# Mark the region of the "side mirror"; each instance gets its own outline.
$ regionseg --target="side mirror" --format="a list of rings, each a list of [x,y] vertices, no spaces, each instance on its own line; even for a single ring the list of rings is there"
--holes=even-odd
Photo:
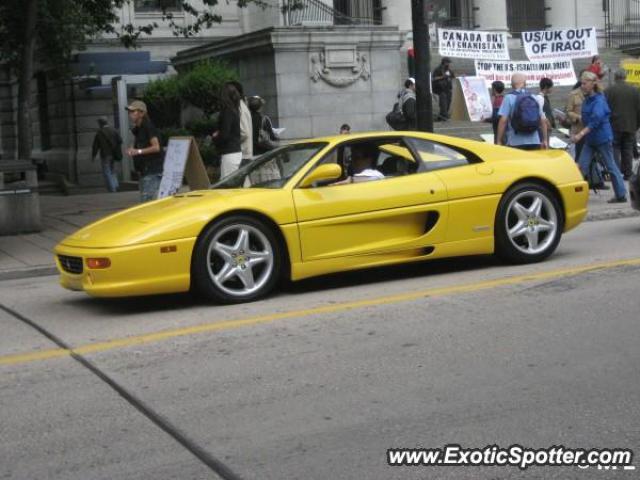
[[[339,179],[342,175],[342,167],[336,164],[323,164],[316,168],[305,177],[299,185],[299,188],[308,188],[315,182],[321,181],[325,182]]]

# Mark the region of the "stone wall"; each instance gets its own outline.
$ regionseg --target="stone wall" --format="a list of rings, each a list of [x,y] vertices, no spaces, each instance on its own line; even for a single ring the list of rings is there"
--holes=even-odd
[[[402,74],[398,52],[404,38],[396,27],[295,27],[269,29],[182,52],[172,62],[179,69],[206,58],[224,59],[237,66],[246,93],[262,95],[267,101],[266,111],[278,126],[287,128],[282,138],[291,139],[336,134],[341,123],[349,123],[356,130],[385,129],[384,116],[390,108],[398,91]]]

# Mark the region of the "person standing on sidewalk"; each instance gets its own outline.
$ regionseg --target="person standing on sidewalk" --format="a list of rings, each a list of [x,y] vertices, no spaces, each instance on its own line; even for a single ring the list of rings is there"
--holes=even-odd
[[[239,109],[240,115],[240,134],[242,157],[241,164],[242,166],[251,161],[254,155],[253,146],[253,136],[254,138],[253,125],[251,112],[248,107],[242,84],[237,81],[231,81],[232,84],[238,92],[240,97]]]
[[[240,166],[242,160],[240,118],[240,94],[237,89],[231,82],[227,82],[223,86],[220,93],[221,110],[219,115],[218,130],[212,134],[213,140],[221,156],[220,178],[224,178],[237,170]]]
[[[611,122],[614,136],[613,143],[615,159],[623,175],[623,180],[628,180],[632,174],[633,151],[636,133],[640,125],[640,90],[626,83],[626,72],[622,68],[614,73],[615,84],[605,90],[605,96],[611,110]]]
[[[94,160],[99,152],[102,166],[102,171],[108,192],[117,192],[119,185],[116,173],[114,167],[114,161],[122,161],[122,139],[118,131],[108,125],[107,117],[99,117],[98,122],[99,128],[95,135],[92,147],[92,160]]]
[[[498,113],[500,117],[497,135],[496,144],[501,145],[505,144],[511,147],[526,150],[536,150],[547,147],[548,143],[547,121],[543,111],[543,99],[539,96],[535,96],[525,90],[526,78],[523,73],[516,73],[511,77],[512,91],[506,95]]]
[[[452,99],[452,94],[453,82],[455,78],[455,74],[451,68],[451,59],[447,57],[443,57],[439,66],[433,71],[432,78],[432,90],[434,94],[438,95],[439,103],[439,114],[436,120],[443,121],[447,121],[449,118],[449,111]]]
[[[146,104],[141,101],[133,101],[126,109],[129,113],[130,120],[133,125],[131,130],[134,136],[134,143],[132,147],[128,148],[127,153],[134,160],[134,167],[139,177],[140,199],[144,202],[156,199],[159,188],[163,170],[163,160],[158,133],[148,116]]]
[[[592,72],[585,71],[581,76],[582,88],[585,97],[582,109],[582,121],[584,128],[570,138],[575,143],[585,138],[585,141],[578,162],[582,174],[588,179],[588,176],[594,152],[599,153],[611,177],[615,195],[608,203],[626,203],[626,188],[620,171],[615,163],[612,144],[613,138],[613,133],[610,121],[611,112],[605,97],[599,90],[598,79],[597,75]]]

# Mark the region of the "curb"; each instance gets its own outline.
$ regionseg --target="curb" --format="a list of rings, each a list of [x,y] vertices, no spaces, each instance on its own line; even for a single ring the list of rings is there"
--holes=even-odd
[[[55,266],[37,266],[35,267],[30,267],[11,270],[0,270],[0,281],[14,280],[44,276],[51,276],[59,274]]]
[[[629,209],[613,209],[597,212],[588,212],[585,221],[587,222],[598,221],[602,221],[616,219],[637,217],[640,216],[640,211]]]

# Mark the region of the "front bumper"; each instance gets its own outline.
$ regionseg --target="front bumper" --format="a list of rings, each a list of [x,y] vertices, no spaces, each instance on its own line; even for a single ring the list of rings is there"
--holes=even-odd
[[[196,238],[177,240],[122,247],[106,248],[89,248],[75,247],[59,244],[54,250],[57,267],[60,273],[60,284],[67,289],[85,292],[95,297],[121,297],[184,292],[190,289],[191,258]],[[111,266],[103,269],[88,269],[86,258],[110,258]],[[82,273],[71,273],[69,258],[76,259],[73,270],[78,271],[78,259],[81,259]],[[63,256],[63,264],[60,256]]]

